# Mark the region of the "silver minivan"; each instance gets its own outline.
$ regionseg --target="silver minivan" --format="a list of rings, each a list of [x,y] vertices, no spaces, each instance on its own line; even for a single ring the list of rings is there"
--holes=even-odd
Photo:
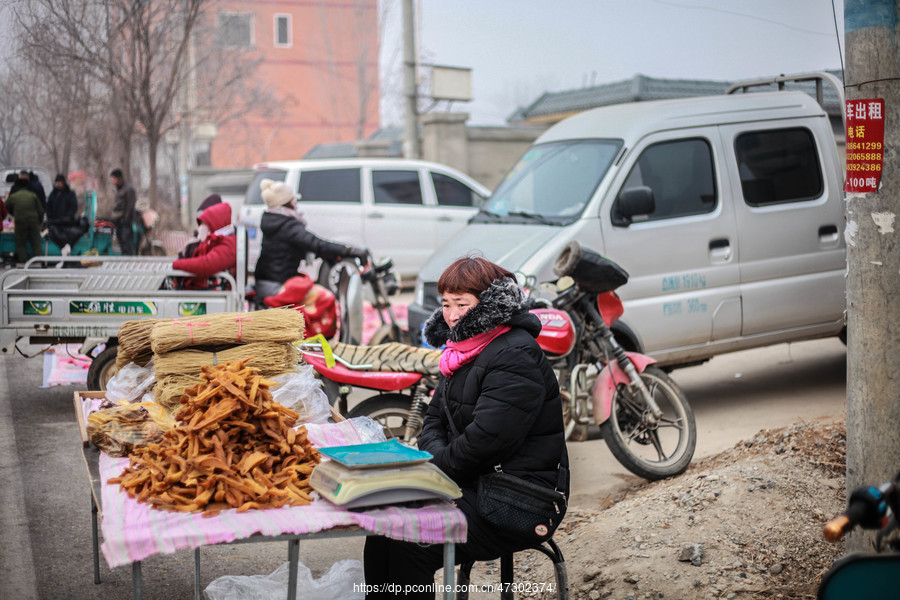
[[[507,268],[546,281],[553,280],[552,266],[559,251],[573,239],[623,265],[631,278],[619,291],[627,310],[613,329],[625,347],[647,353],[664,365],[686,365],[717,354],[774,343],[842,334],[845,303],[845,246],[843,236],[842,185],[843,171],[828,116],[814,99],[800,91],[775,91],[623,104],[593,109],[565,119],[542,134],[513,168],[467,227],[431,257],[421,270],[409,314],[411,334],[418,343],[421,324],[439,304],[435,281],[451,260],[474,251]]]

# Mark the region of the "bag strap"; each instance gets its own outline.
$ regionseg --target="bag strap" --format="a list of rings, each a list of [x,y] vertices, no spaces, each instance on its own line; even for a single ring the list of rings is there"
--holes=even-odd
[[[451,414],[447,405],[447,391],[449,387],[449,378],[445,375],[441,385],[441,397],[442,407],[447,417],[449,426],[453,435],[453,440],[460,436],[460,434],[454,422]]]

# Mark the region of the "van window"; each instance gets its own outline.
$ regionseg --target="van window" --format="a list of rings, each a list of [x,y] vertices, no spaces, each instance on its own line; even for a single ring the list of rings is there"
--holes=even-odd
[[[438,204],[442,206],[458,206],[465,207],[480,206],[484,198],[465,184],[454,178],[440,173],[431,172],[431,176],[437,198]]]
[[[301,203],[314,202],[330,202],[361,203],[360,188],[360,168],[347,168],[343,169],[309,170],[301,171],[298,189]]]
[[[648,146],[642,153],[629,174],[622,189],[645,186],[652,190],[655,202],[655,210],[640,220],[656,220],[702,214],[713,211],[717,204],[717,199],[711,147],[705,139],[693,138],[659,143]]]
[[[537,145],[529,149],[506,176],[480,212],[469,222],[538,223],[556,225],[566,225],[576,221],[584,210],[622,145],[622,141],[608,139],[555,142]]]
[[[270,170],[258,171],[247,189],[246,196],[244,203],[247,205],[258,205],[263,204],[261,193],[260,184],[262,180],[267,178],[276,181],[284,181],[287,173],[282,170]]]
[[[374,195],[374,204],[392,204],[419,205],[423,204],[422,194],[418,171],[394,170],[376,170],[372,172]]]
[[[818,197],[823,193],[823,178],[812,133],[804,128],[746,132],[736,136],[735,147],[743,195],[746,203],[752,206],[757,206],[806,200]]]

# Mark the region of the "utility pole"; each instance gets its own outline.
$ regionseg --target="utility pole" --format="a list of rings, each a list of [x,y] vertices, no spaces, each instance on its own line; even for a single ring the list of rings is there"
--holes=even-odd
[[[900,56],[896,39],[900,17],[900,6],[893,0],[844,0],[846,67],[844,78],[846,100],[883,99],[884,141],[881,149],[869,149],[883,154],[880,184],[876,191],[865,193],[848,192],[846,209],[848,342],[847,425],[847,491],[864,484],[879,484],[894,477],[900,469],[900,284],[900,226],[895,217],[900,211]],[[871,536],[855,534],[848,539],[847,551],[870,550]],[[847,130],[848,160],[852,151],[851,136],[861,132]],[[848,179],[858,173],[848,170]]]
[[[413,0],[403,0],[402,8],[403,48],[404,97],[405,101],[404,154],[405,158],[421,158],[418,129],[418,103],[416,69],[416,56],[415,45],[416,33]]]

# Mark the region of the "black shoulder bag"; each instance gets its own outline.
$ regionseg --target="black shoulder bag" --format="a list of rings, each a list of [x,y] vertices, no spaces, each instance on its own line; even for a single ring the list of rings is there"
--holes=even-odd
[[[479,477],[476,492],[476,508],[478,515],[494,526],[525,540],[538,544],[550,539],[560,524],[567,510],[567,499],[562,491],[565,487],[568,469],[559,464],[558,469],[558,480],[556,490],[523,479],[502,471],[501,464],[496,464],[493,472]],[[455,438],[460,436],[447,406],[446,393],[449,386],[445,384],[442,405],[448,420],[449,426]]]

